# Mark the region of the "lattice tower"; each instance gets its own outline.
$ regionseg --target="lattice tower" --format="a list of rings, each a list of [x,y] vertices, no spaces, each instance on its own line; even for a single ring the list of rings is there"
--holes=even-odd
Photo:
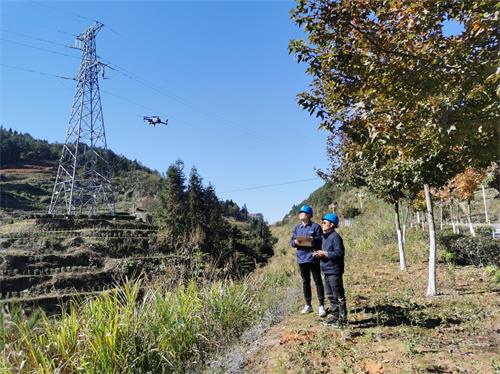
[[[97,21],[76,38],[76,48],[81,50],[81,63],[79,71],[76,77],[77,85],[70,114],[67,132],[58,169],[51,200],[48,210],[49,213],[78,214],[89,214],[114,213],[114,195],[111,183],[112,172],[107,159],[107,147],[98,78],[100,73],[104,74],[104,64],[99,61],[96,52],[96,35],[104,25]]]

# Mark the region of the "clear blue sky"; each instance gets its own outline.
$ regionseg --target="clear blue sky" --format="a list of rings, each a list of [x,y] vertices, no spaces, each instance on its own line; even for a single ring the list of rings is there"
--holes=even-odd
[[[299,65],[287,52],[288,40],[302,37],[301,31],[290,21],[288,12],[295,4],[290,1],[263,1],[135,2],[129,1],[45,2],[1,1],[1,125],[53,142],[64,140],[75,85],[74,81],[23,71],[18,68],[73,78],[79,67],[79,51],[63,46],[73,44],[75,35],[83,31],[96,19],[106,24],[97,37],[97,54],[156,88],[148,87],[111,70],[106,71],[107,79],[100,82],[108,148],[163,173],[179,157],[185,162],[187,175],[192,165],[196,166],[205,183],[212,182],[221,199],[232,199],[240,205],[246,203],[250,212],[261,212],[269,222],[275,222],[322,184],[313,169],[327,167],[325,152],[326,133],[317,129],[319,122],[298,107],[295,98],[297,93],[307,89],[309,79],[305,74],[305,65]],[[170,120],[167,127],[150,127],[141,120],[144,115],[159,115]],[[278,186],[254,189],[249,188],[274,184]]]
[[[287,52],[288,39],[301,37],[301,31],[290,21],[288,13],[294,2],[211,2],[104,2],[2,2],[1,7],[1,106],[1,122],[4,126],[50,141],[63,142],[76,82],[15,69],[11,66],[73,78],[79,66],[78,51],[63,46],[73,44],[73,34],[78,34],[91,24],[91,19],[97,19],[110,28],[103,28],[97,37],[97,51],[100,56],[159,88],[159,92],[111,70],[106,71],[107,79],[100,82],[108,148],[162,172],[179,157],[186,163],[186,175],[192,165],[196,166],[205,183],[212,182],[221,199],[234,199],[240,206],[245,202],[251,212],[263,212],[266,219],[271,222],[281,219],[291,206],[305,198],[323,183],[315,175],[314,168],[326,168],[325,143],[327,133],[317,130],[318,121],[297,107],[295,95],[306,89],[308,84],[304,65],[298,65]],[[152,128],[143,122],[142,116],[154,114],[169,119],[169,126]],[[312,180],[252,190],[247,188],[304,180]],[[67,54],[73,58],[29,47],[27,45]],[[53,44],[33,38],[43,39],[60,44]]]

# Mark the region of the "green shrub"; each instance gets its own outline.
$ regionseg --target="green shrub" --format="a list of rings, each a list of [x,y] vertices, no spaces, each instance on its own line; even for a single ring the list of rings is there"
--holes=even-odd
[[[352,207],[347,207],[343,212],[344,217],[347,219],[351,219],[361,214],[361,212],[358,208]]]
[[[498,267],[500,266],[500,241],[492,238],[491,236],[485,236],[479,235],[475,237],[459,234],[446,234],[437,236],[439,244],[443,247],[445,251],[442,256],[443,259],[448,262],[452,262],[458,265],[472,265],[479,266],[494,265]]]

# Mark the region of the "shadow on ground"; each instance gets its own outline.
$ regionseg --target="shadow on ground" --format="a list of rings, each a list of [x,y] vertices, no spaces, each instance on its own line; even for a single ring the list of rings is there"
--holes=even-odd
[[[392,327],[399,326],[417,326],[427,328],[434,328],[441,325],[453,325],[460,324],[462,321],[456,317],[452,318],[433,317],[429,316],[424,306],[416,304],[409,307],[405,307],[394,305],[385,304],[353,309],[349,311],[351,315],[358,313],[362,313],[371,314],[372,316],[362,319],[350,321],[349,325],[355,328],[368,328],[378,326]]]

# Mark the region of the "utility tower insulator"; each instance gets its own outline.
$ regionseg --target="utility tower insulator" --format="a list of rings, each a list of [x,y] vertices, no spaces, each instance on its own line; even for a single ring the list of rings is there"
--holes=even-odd
[[[52,213],[73,214],[89,214],[114,213],[114,195],[111,183],[112,172],[107,159],[107,146],[100,94],[98,76],[104,65],[98,59],[96,52],[96,35],[104,25],[97,21],[77,37],[76,45],[82,52],[80,69],[75,79],[78,83],[74,97],[69,119],[68,127],[48,212]]]

